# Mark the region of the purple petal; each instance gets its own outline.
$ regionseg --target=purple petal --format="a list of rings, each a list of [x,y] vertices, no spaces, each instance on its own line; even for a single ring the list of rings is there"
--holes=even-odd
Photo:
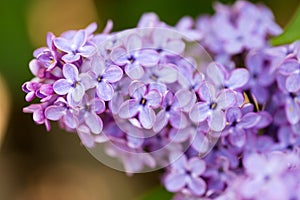
[[[175,93],[174,107],[177,108],[182,108],[189,104],[193,98],[194,93],[186,89],[181,89],[179,90]]]
[[[92,100],[93,105],[92,103],[92,108],[95,113],[99,114],[105,111],[105,104],[103,100],[97,98],[97,100],[96,98],[93,102]]]
[[[73,41],[73,45],[74,45],[73,49],[76,50],[74,49],[78,49],[83,46],[86,41],[86,35],[85,30],[79,30],[74,36]]]
[[[196,123],[204,121],[209,115],[209,105],[206,103],[198,102],[200,103],[196,103],[193,107],[189,114],[190,119],[194,122]]]
[[[162,110],[157,114],[155,122],[153,126],[153,131],[157,133],[158,132],[159,132],[166,126],[168,122],[168,118],[167,118],[165,110]]]
[[[225,69],[220,65],[216,63],[211,63],[207,68],[207,69],[206,73],[209,78],[214,82],[212,83],[218,87],[223,86],[224,84],[225,77],[226,73]]]
[[[137,103],[136,100],[132,99],[131,99],[129,100],[128,100],[122,103],[119,110],[119,116],[122,118],[126,118],[124,119],[130,118],[134,116],[138,113],[139,107],[138,101]]]
[[[170,112],[169,115],[170,113],[169,119],[170,123],[174,128],[178,129],[182,129],[186,127],[188,123],[188,121],[186,115],[179,111],[177,112],[173,111],[175,112]]]
[[[146,107],[142,107],[144,108],[140,111],[139,116],[139,120],[142,126],[146,129],[150,129],[152,128],[155,121],[156,116],[155,115],[155,111],[154,113],[153,109]]]
[[[131,136],[132,135],[127,135],[128,145],[129,147],[134,149],[139,148],[141,147],[144,142],[144,139],[143,138],[139,138]]]
[[[77,82],[79,72],[78,71],[77,67],[75,65],[71,64],[65,64],[63,68],[63,74],[66,79],[72,81],[74,83],[76,80]]]
[[[185,48],[185,43],[183,41],[179,40],[171,40],[173,41],[169,41],[165,46],[163,50],[168,54],[174,55],[178,55],[182,54]]]
[[[72,87],[72,83],[69,82],[65,79],[61,79],[57,81],[56,81],[53,86],[53,88],[54,92],[60,95],[64,95],[67,94]]]
[[[234,93],[235,92],[233,92],[229,90],[225,90],[227,91],[221,92],[221,94],[217,97],[216,102],[219,110],[220,109],[225,109],[232,106],[236,103],[236,97]]]
[[[188,182],[188,184],[187,182],[189,188],[193,194],[198,195],[199,195],[199,196],[204,194],[206,190],[206,185],[205,181],[201,178],[196,177],[192,177]]]
[[[88,58],[92,56],[96,53],[96,48],[94,46],[90,45],[85,45],[85,46],[80,48],[79,51],[81,56]]]
[[[118,81],[122,78],[123,74],[123,70],[119,67],[115,65],[113,65],[109,66],[105,71],[105,73],[104,77],[108,82],[113,83],[117,82]]]
[[[198,176],[202,174],[205,170],[206,169],[206,165],[204,161],[194,157],[195,158],[192,158],[188,161],[187,168],[188,169],[192,172],[193,175]]]
[[[127,66],[126,64],[125,71],[126,73],[130,78],[136,80],[134,79],[139,79],[143,77],[144,73],[144,70],[142,66],[138,64],[128,64]]]
[[[177,192],[181,190],[186,184],[186,181],[185,183],[186,176],[183,174],[181,174],[171,173],[167,175],[164,182],[166,189],[171,192]]]
[[[114,48],[111,53],[111,58],[113,62],[120,66],[122,66],[128,63],[128,61],[127,56],[128,56],[127,52],[124,48],[120,47],[116,47],[118,48]]]
[[[94,145],[94,138],[90,132],[89,128],[83,125],[81,126],[77,129],[78,135],[80,137],[82,144],[89,148],[93,147]]]
[[[122,95],[119,93],[116,94],[115,92],[114,94],[111,101],[109,101],[109,107],[112,112],[114,115],[118,114],[120,106],[123,102],[123,95]]]
[[[103,123],[100,117],[98,116],[94,113],[87,113],[85,117],[85,121],[87,125],[93,133],[97,134],[101,133],[103,127]]]
[[[104,81],[100,82],[99,81],[97,88],[97,93],[98,97],[104,100],[104,101],[108,101],[112,99],[113,93],[114,91],[112,86]]]
[[[72,52],[72,50],[71,45],[69,41],[63,38],[55,38],[54,41],[54,45],[60,50],[68,53]]]
[[[291,99],[288,99],[286,104],[285,109],[288,121],[292,124],[295,124],[299,122],[300,118],[300,112],[299,105],[295,104],[297,103]]]
[[[214,110],[212,113],[212,114],[209,121],[209,125],[212,130],[218,132],[223,130],[226,124],[226,120],[225,115],[222,111]]]
[[[201,86],[199,90],[199,92],[200,98],[204,100],[204,101],[211,102],[211,100],[215,98],[216,96],[216,90],[213,85],[207,83],[202,85]]]
[[[104,61],[105,60],[103,60],[98,56],[94,56],[92,60],[91,61],[92,71],[97,75],[95,76],[100,76],[104,74],[106,67]]]
[[[55,106],[50,106],[46,108],[45,113],[46,118],[50,120],[56,121],[60,119],[64,114],[64,112],[66,109],[65,107]]]
[[[289,76],[286,80],[286,87],[289,92],[296,92],[300,90],[300,73],[295,73],[297,74],[293,74]]]
[[[299,66],[300,68],[298,61],[294,59],[288,59],[283,62],[279,68],[279,72],[284,75],[289,75],[293,73],[298,70],[299,70]]]
[[[241,119],[242,115],[241,109],[237,107],[231,107],[233,108],[229,108],[226,112],[226,118],[229,123],[232,123],[240,119]]]
[[[209,149],[210,144],[208,138],[205,136],[204,136],[202,132],[196,132],[196,134],[194,136],[193,140],[191,142],[193,143],[191,144],[194,149],[200,154],[206,154]]]
[[[243,127],[245,129],[251,128],[255,126],[261,119],[261,116],[256,113],[246,113],[248,114],[244,115],[239,123],[239,127]]]
[[[80,55],[78,54],[68,53],[70,54],[67,54],[62,57],[63,61],[65,61],[67,63],[71,63],[79,60],[80,59]]]
[[[152,50],[144,50],[139,53],[138,58],[137,58],[140,64],[145,67],[152,67],[156,65],[158,63],[159,59],[159,55],[156,51]]]
[[[165,83],[172,83],[176,81],[177,81],[177,70],[172,67],[164,66],[166,67],[163,67],[159,70],[158,71],[159,81]]]
[[[64,119],[65,125],[72,129],[75,129],[77,126],[77,121],[73,114],[68,110],[67,109],[66,116],[65,114]]]
[[[129,36],[125,45],[127,52],[131,54],[134,51],[141,50],[142,46],[142,40],[138,35],[134,34],[133,34]]]
[[[235,126],[234,131],[234,132],[229,135],[229,140],[231,144],[235,146],[240,148],[244,146],[246,142],[246,134],[244,130],[242,129],[237,129]]]
[[[81,84],[77,84],[76,86],[71,92],[72,99],[76,102],[80,102],[82,99],[84,95],[85,91],[85,89],[83,85]]]
[[[144,83],[140,82],[132,82],[132,84],[130,84],[129,88],[129,92],[130,96],[134,97],[137,100],[139,100],[144,97],[147,90],[146,85]]]
[[[145,97],[147,99],[147,103],[150,107],[155,108],[159,107],[161,102],[161,98],[162,98],[160,94],[160,93],[155,90],[151,90]]]
[[[246,69],[237,69],[233,70],[230,77],[226,82],[227,86],[231,89],[237,89],[243,87],[248,82],[250,74],[249,73]]]

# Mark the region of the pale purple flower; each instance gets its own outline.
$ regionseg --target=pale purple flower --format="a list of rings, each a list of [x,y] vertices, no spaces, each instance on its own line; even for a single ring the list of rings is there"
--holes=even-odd
[[[158,132],[164,128],[168,123],[169,122],[174,128],[181,129],[186,127],[188,123],[186,116],[182,111],[182,108],[189,103],[188,99],[186,97],[190,92],[183,89],[181,90],[180,90],[174,94],[172,92],[168,91],[163,97],[162,103],[161,104],[162,110],[157,113],[157,115],[156,120],[154,124],[153,129],[155,132]]]
[[[194,29],[195,22],[194,21],[191,17],[187,16],[181,18],[177,23],[175,27],[183,36],[183,38],[189,41],[198,41],[202,39],[203,35],[200,30]]]
[[[204,194],[206,190],[206,185],[205,181],[201,178],[201,176],[204,172],[206,168],[205,162],[199,158],[198,157],[194,157],[190,159],[189,159],[184,155],[170,165],[170,171],[169,171],[164,179],[164,184],[167,190],[171,192],[179,192],[200,196]]]
[[[169,29],[159,28],[157,28],[153,31],[152,36],[153,43],[150,47],[155,49],[160,53],[161,57],[166,56],[181,56],[185,48],[185,44],[182,40],[181,37],[183,36],[176,31]],[[167,32],[168,34],[165,33]]]
[[[92,133],[97,134],[101,133],[101,132],[103,128],[103,122],[101,118],[97,115],[105,111],[105,104],[102,99],[89,97],[93,95],[88,95],[86,94],[83,99],[80,105],[80,110],[78,115],[79,123],[81,123],[87,126]]]
[[[155,121],[156,117],[155,113],[153,109],[157,108],[160,106],[161,100],[161,94],[156,90],[152,90],[148,91],[147,86],[145,85],[141,82],[133,82],[129,87],[129,93],[132,98],[133,96],[133,99],[129,99],[123,103],[122,104],[119,110],[119,116],[126,119],[131,118],[138,114],[138,118],[140,123],[143,127],[147,129],[151,129]]]
[[[54,92],[59,95],[67,95],[67,100],[70,105],[75,105],[79,103],[82,99],[84,95],[85,89],[84,85],[81,81],[78,70],[76,66],[72,64],[65,64],[63,68],[63,71],[64,79],[57,80],[54,84],[53,87]]]
[[[91,71],[88,72],[88,73],[90,77],[92,79],[88,81],[91,88],[96,87],[96,93],[98,97],[105,101],[108,101],[112,99],[114,91],[113,87],[111,84],[116,82],[120,80],[123,76],[123,72],[121,68],[115,65],[112,65],[106,66],[104,62],[101,57],[95,56],[91,61]]]
[[[222,131],[226,124],[226,119],[224,111],[230,107],[235,105],[236,99],[235,95],[232,91],[228,90],[222,90],[216,94],[216,90],[213,85],[207,83],[202,85],[199,90],[199,95],[202,101],[195,104],[189,114],[191,120],[196,123],[201,122],[207,119],[210,127],[213,131]]]
[[[22,90],[26,93],[27,93],[25,97],[25,100],[28,102],[32,101],[36,96],[36,94],[37,90],[41,87],[41,83],[33,81],[27,81],[29,82],[25,82],[22,86]]]
[[[47,43],[47,47],[43,47],[38,49],[34,51],[34,55],[39,63],[40,64],[49,71],[50,70],[51,70],[56,66],[57,62],[57,55],[55,46],[53,45],[53,41],[55,38],[54,34],[52,33],[48,33],[46,39]]]
[[[51,129],[49,120],[46,118],[45,113],[45,109],[47,108],[48,104],[49,103],[43,103],[41,104],[31,104],[30,106],[23,108],[23,112],[26,113],[33,113],[33,119],[35,123],[40,124],[45,124],[46,130],[49,131]]]
[[[74,36],[73,38],[69,40],[65,38],[61,37],[55,38],[54,41],[54,45],[60,50],[66,53],[62,58],[64,62],[71,63],[79,60],[81,56],[84,57],[91,57],[95,52],[95,47],[91,45],[87,44],[87,34],[85,30],[79,30]]]
[[[159,57],[158,56],[157,52],[155,50],[147,49],[143,49],[143,41],[141,37],[135,34],[129,35],[123,46],[125,47],[122,46],[114,48],[111,53],[111,58],[114,63],[120,66],[125,66],[125,71],[128,76],[132,79],[141,79],[144,74],[144,67],[154,67],[158,62]]]
[[[279,69],[279,73],[280,73],[287,77],[286,78],[285,85],[286,89],[290,92],[296,92],[300,91],[300,83],[299,85],[300,79],[300,66],[299,62],[295,59],[287,59],[281,64]]]
[[[243,159],[243,164],[245,168],[248,179],[240,188],[241,193],[243,194],[244,198],[253,199],[258,199],[262,194],[268,199],[285,199],[288,195],[285,186],[286,183],[282,180],[282,176],[290,166],[289,159],[285,158],[285,154],[279,152],[276,152],[265,155],[261,154],[251,154]],[[276,189],[276,192],[273,190]]]
[[[61,97],[59,97],[53,105],[49,106],[45,109],[45,114],[46,118],[53,121],[57,121],[62,119],[63,123],[69,128],[74,129],[77,127],[78,123],[76,116],[77,115],[76,110],[75,110],[70,107],[65,99]]]
[[[144,77],[140,80],[146,83],[154,83],[169,84],[173,83],[177,81],[178,73],[175,65],[171,64],[162,64],[156,67],[146,69]]]
[[[229,139],[230,142],[234,145],[238,147],[243,147],[246,142],[246,136],[247,130],[256,126],[261,119],[261,117],[258,113],[250,112],[243,114],[241,109],[238,107],[230,107],[226,112],[227,125],[223,131],[223,134],[228,135]]]

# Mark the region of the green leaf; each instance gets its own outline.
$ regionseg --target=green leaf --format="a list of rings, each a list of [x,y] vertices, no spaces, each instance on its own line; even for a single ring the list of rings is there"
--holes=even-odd
[[[278,36],[271,39],[271,44],[274,45],[278,45],[287,44],[295,41],[300,39],[300,6],[299,6],[291,21],[289,23],[282,34]]]
[[[155,188],[147,193],[147,194],[138,199],[139,200],[170,200],[172,199],[173,193],[171,193],[165,190],[164,188],[160,186],[160,187]]]

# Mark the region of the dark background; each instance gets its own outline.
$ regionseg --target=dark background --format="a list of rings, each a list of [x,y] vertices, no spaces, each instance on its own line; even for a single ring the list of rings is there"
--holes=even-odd
[[[108,19],[113,19],[115,31],[134,27],[143,13],[152,11],[157,13],[161,19],[171,25],[175,24],[182,16],[187,15],[194,17],[204,13],[212,13],[212,0],[154,0],[150,1],[142,0],[75,0],[0,0],[0,77],[6,88],[0,87],[0,121],[7,121],[7,126],[0,129],[0,135],[4,135],[1,146],[0,138],[0,200],[23,199],[29,200],[60,199],[65,200],[98,199],[111,200],[135,199],[153,186],[159,183],[160,172],[136,175],[129,177],[125,174],[106,167],[92,157],[82,145],[76,135],[62,131],[54,124],[50,133],[46,132],[44,127],[35,125],[32,120],[31,115],[22,113],[22,108],[29,104],[24,101],[24,94],[21,90],[22,83],[32,78],[27,65],[32,58],[32,53],[35,48],[45,45],[46,32],[51,31],[58,35],[65,30],[82,28],[94,21],[98,22],[100,32]],[[292,16],[299,4],[299,0],[274,1],[266,0],[252,2],[262,2],[272,9],[279,24],[284,27]],[[221,1],[227,3],[233,1]]]

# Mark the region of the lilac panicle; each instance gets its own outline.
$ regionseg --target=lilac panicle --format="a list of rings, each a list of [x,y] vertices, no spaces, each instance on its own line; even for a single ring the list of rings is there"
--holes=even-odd
[[[35,124],[44,124],[50,131],[50,121],[57,122],[65,131],[76,132],[82,144],[92,150],[102,143],[108,155],[120,161],[128,175],[135,173],[162,168],[166,171],[161,182],[168,191],[175,193],[173,199],[238,199],[259,199],[263,196],[267,200],[300,198],[299,168],[300,122],[300,60],[299,41],[276,47],[271,46],[269,38],[280,34],[282,30],[274,21],[274,16],[268,8],[262,5],[255,5],[244,0],[239,0],[232,5],[214,4],[215,14],[202,16],[195,20],[188,16],[182,17],[174,27],[164,22],[154,13],[145,13],[140,19],[135,29],[112,33],[113,24],[110,19],[101,33],[95,33],[98,24],[93,23],[83,29],[67,31],[58,36],[48,32],[46,46],[35,50],[28,67],[35,78],[22,84],[22,90],[26,93],[25,101],[35,103],[23,108],[24,113],[32,113]],[[203,53],[211,56],[213,60],[203,58]],[[193,42],[201,48],[194,48]]]

